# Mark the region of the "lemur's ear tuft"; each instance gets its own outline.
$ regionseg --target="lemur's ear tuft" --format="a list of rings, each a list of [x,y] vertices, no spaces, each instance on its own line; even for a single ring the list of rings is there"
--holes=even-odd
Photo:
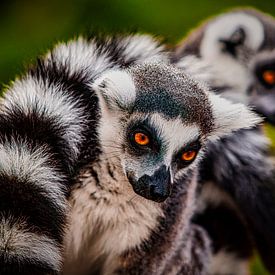
[[[218,138],[224,135],[230,134],[232,132],[241,129],[248,129],[253,127],[262,122],[262,118],[242,104],[238,103],[233,103],[228,100],[221,97],[209,91],[209,99],[212,106],[212,110],[214,118],[214,130],[211,136],[213,138]]]
[[[104,74],[93,83],[92,87],[97,94],[102,108],[109,111],[124,110],[130,107],[133,102],[134,102],[136,94],[135,90],[135,86],[133,80],[131,76],[128,72],[120,70],[113,70]]]
[[[246,46],[253,50],[258,50],[263,43],[265,34],[263,25],[259,19],[254,16],[244,12],[240,11],[236,11],[220,15],[209,23],[206,28],[202,41],[200,48],[203,57],[209,56],[207,57],[215,58],[215,54],[219,53],[234,56],[235,59],[236,48]]]

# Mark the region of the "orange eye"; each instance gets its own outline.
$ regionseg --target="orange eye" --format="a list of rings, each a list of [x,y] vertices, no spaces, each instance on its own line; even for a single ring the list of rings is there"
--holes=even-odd
[[[193,160],[196,156],[196,151],[192,150],[194,151],[188,151],[183,153],[181,157],[183,161],[189,161]]]
[[[262,76],[264,80],[266,83],[271,85],[275,84],[275,71],[269,70],[265,71],[264,71]]]
[[[142,145],[144,146],[149,144],[150,141],[148,136],[144,134],[139,132],[140,133],[136,133],[134,136],[134,139],[137,144]]]

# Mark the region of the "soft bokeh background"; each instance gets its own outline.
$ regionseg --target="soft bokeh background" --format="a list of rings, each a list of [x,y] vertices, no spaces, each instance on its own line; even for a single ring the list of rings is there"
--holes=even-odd
[[[275,16],[275,0],[255,0],[251,1],[237,0],[198,0],[194,1],[180,0],[78,0],[45,1],[35,0],[0,0],[0,90],[18,74],[22,73],[25,65],[33,61],[36,56],[43,53],[57,41],[70,39],[82,33],[87,33],[91,30],[118,31],[133,30],[150,32],[165,37],[168,43],[175,43],[200,22],[206,18],[226,10],[232,7],[243,6],[252,6]],[[257,258],[252,264],[253,274],[261,275],[266,274]],[[275,140],[274,128],[266,127],[267,133]]]

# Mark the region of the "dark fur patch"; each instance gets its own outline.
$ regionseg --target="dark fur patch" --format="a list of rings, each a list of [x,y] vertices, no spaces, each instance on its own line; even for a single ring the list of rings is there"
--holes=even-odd
[[[44,275],[56,275],[59,273],[53,270],[52,271],[52,266],[44,261],[40,262],[39,261],[31,262],[28,260],[23,259],[19,261],[16,254],[13,256],[9,254],[7,258],[7,254],[1,254],[0,252],[0,273],[4,275],[12,275],[16,274],[25,275],[35,274]]]
[[[60,243],[62,243],[63,235],[63,225],[66,220],[66,216],[62,209],[58,209],[57,205],[45,194],[45,190],[39,187],[39,183],[35,184],[26,180],[22,181],[17,178],[3,175],[0,174],[0,187],[1,191],[0,196],[0,211],[3,215],[5,212],[7,217],[11,212],[14,217],[26,217],[29,226],[36,232],[40,232],[54,239]]]
[[[224,249],[229,252],[233,252],[237,256],[241,258],[248,258],[252,256],[253,247],[251,239],[248,232],[247,228],[240,218],[236,211],[232,209],[227,205],[219,204],[221,205],[215,206],[209,205],[204,211],[204,212],[195,216],[193,220],[195,223],[201,226],[206,230],[212,241],[213,249],[214,253],[218,253],[220,250]]]
[[[179,116],[180,113],[184,119],[185,117],[186,119],[187,114],[186,110],[182,107],[185,107],[180,104],[180,102],[174,99],[172,94],[169,94],[167,91],[163,90],[160,90],[156,91],[152,91],[142,92],[140,95],[138,94],[135,104],[136,108],[135,111],[145,113],[150,113],[159,112],[163,114],[169,118],[175,118]]]
[[[275,270],[275,266],[274,262],[275,256],[275,187],[274,183],[275,175],[275,171],[269,158],[266,144],[260,141],[261,134],[257,128],[253,130],[242,130],[229,137],[223,138],[220,142],[210,145],[207,154],[202,163],[201,168],[201,182],[212,181],[223,190],[230,194],[248,225],[249,230],[265,263],[270,270]]]
[[[42,60],[38,60],[37,65],[30,70],[31,76],[42,81],[46,81],[51,85],[61,85],[62,89],[66,90],[69,96],[83,108],[84,108],[85,116],[87,117],[86,126],[83,133],[84,139],[81,149],[81,154],[79,157],[79,161],[78,166],[81,166],[89,162],[94,160],[99,153],[99,148],[96,129],[99,118],[98,105],[98,99],[94,92],[87,85],[93,81],[87,74],[85,71],[80,71],[71,75],[69,71],[69,66],[57,64],[53,55],[50,60],[46,62]]]
[[[139,57],[140,56],[134,57],[126,61],[125,56],[124,57],[122,53],[126,49],[128,45],[125,43],[126,44],[121,43],[121,39],[122,39],[121,35],[117,34],[119,35],[108,37],[97,37],[97,38],[93,40],[96,44],[98,53],[100,55],[107,54],[110,60],[110,62],[121,67],[127,67],[137,61]]]
[[[117,65],[121,68],[126,68],[139,62],[143,58],[147,51],[137,51],[135,55],[130,56],[125,53],[125,51],[133,41],[131,35],[127,36],[124,34],[117,33],[117,34],[109,36],[98,35],[90,40],[96,44],[96,50],[99,55],[107,54],[109,58],[110,64]],[[148,56],[150,56],[150,52],[148,50]],[[160,41],[158,45],[161,45]]]
[[[67,129],[59,123],[58,118],[49,117],[35,107],[26,114],[19,107],[15,106],[4,115],[0,116],[0,126],[1,130],[0,137],[0,142],[9,142],[14,138],[25,141],[31,149],[40,146],[47,145],[50,155],[54,156],[53,163],[64,171],[68,171],[71,165],[70,151],[69,144],[61,137]]]

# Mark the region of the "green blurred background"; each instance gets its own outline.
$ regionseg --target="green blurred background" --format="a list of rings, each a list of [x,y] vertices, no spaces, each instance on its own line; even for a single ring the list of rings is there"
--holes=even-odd
[[[15,74],[22,72],[23,65],[28,63],[39,54],[44,52],[57,41],[66,40],[75,36],[80,33],[87,33],[90,29],[119,30],[137,30],[151,32],[165,37],[168,42],[174,43],[184,36],[190,29],[209,16],[214,15],[231,7],[242,6],[252,6],[275,15],[275,1],[267,0],[242,1],[240,0],[225,0],[221,1],[215,0],[199,0],[195,1],[173,0],[168,1],[146,0],[67,0],[56,1],[50,0],[46,1],[36,0],[20,0],[14,1],[0,0],[0,32],[1,36],[0,51],[0,83],[5,83],[14,78]]]
[[[173,0],[168,1],[146,0],[83,0],[39,1],[30,0],[12,1],[0,0],[0,90],[18,74],[22,73],[25,65],[33,61],[37,55],[42,54],[57,41],[70,39],[82,33],[87,33],[91,30],[118,31],[136,30],[150,32],[164,37],[168,43],[175,43],[183,37],[192,28],[208,17],[219,13],[232,7],[249,6],[257,8],[265,12],[275,15],[275,0],[261,0],[248,1],[240,0],[199,0],[195,1]],[[262,275],[266,274],[257,258],[252,264],[252,274]],[[274,129],[267,127],[267,132],[275,141]]]

